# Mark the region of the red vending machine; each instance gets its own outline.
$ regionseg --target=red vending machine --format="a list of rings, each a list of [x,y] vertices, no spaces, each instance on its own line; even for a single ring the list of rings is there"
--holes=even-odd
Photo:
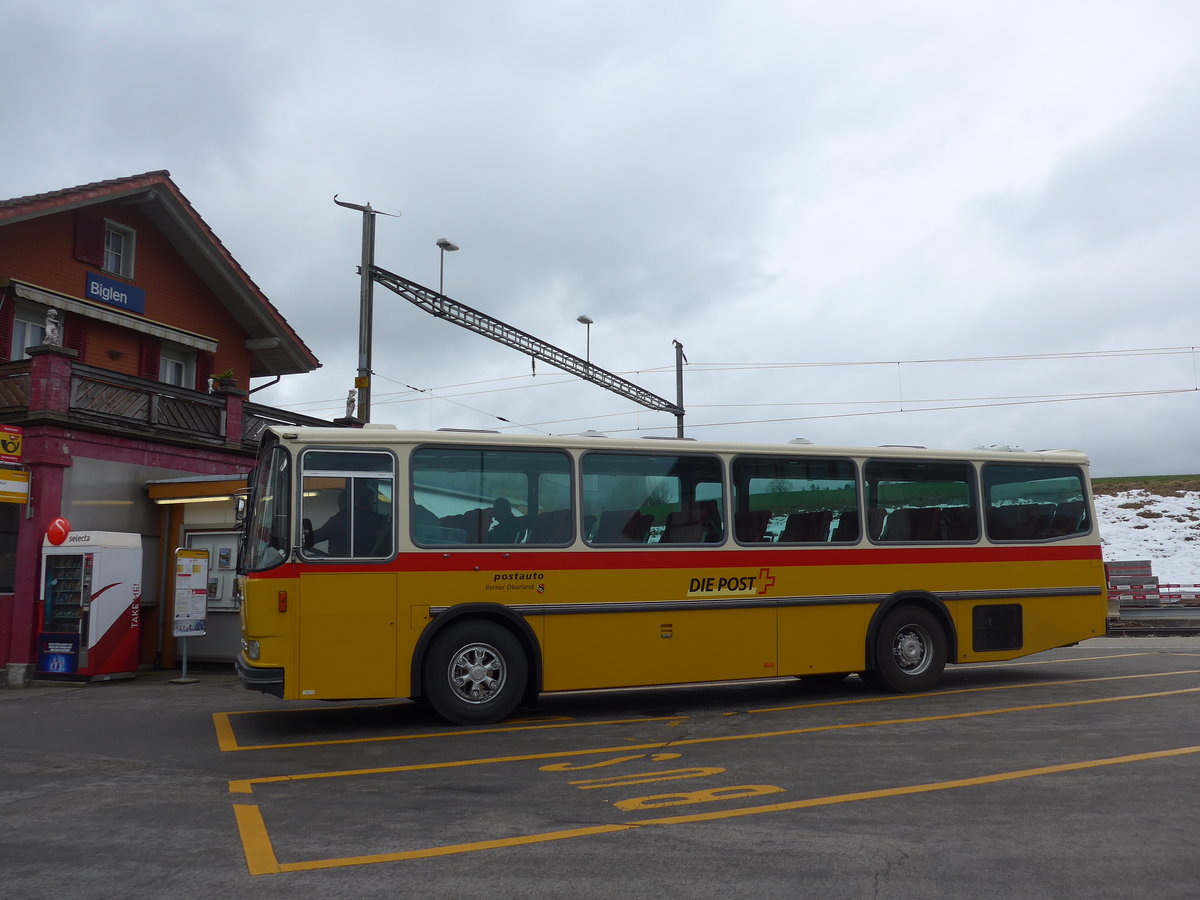
[[[104,680],[131,676],[136,672],[139,655],[142,556],[141,535],[122,532],[71,532],[60,546],[44,540],[37,656],[38,673],[80,680]]]

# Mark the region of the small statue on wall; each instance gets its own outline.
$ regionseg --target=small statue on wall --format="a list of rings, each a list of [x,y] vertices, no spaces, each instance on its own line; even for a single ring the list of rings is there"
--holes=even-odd
[[[356,393],[355,389],[350,389],[347,395],[345,417],[351,419],[354,415],[356,403]]]
[[[62,346],[61,312],[54,308],[50,308],[47,312],[45,322],[43,343],[47,345],[58,346]]]

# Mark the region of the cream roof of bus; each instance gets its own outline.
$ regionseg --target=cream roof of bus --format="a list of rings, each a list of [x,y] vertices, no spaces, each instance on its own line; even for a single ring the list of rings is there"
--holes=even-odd
[[[1032,451],[999,449],[937,449],[895,445],[874,447],[825,445],[810,443],[767,443],[725,442],[653,437],[617,438],[571,435],[515,435],[481,431],[416,431],[400,430],[390,425],[371,424],[361,429],[282,426],[271,426],[267,429],[286,443],[374,447],[417,444],[515,446],[580,450],[592,449],[664,452],[746,454],[760,453],[799,456],[844,456],[860,458],[942,459],[1014,462],[1054,462],[1087,465],[1089,460],[1082,451],[1066,449]]]

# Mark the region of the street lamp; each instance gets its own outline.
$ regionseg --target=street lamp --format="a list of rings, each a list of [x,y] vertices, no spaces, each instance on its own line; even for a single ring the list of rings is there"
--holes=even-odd
[[[590,327],[593,322],[591,318],[586,315],[581,315],[577,317],[577,322],[585,325],[586,331],[586,349],[585,360],[590,365]]]
[[[444,295],[444,257],[446,252],[450,252],[459,251],[459,247],[447,239],[441,238],[435,243],[440,249],[440,270],[439,293]]]

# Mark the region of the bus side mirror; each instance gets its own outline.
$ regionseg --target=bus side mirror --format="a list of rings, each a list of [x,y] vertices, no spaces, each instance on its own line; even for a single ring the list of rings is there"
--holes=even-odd
[[[238,494],[235,498],[235,521],[239,526],[245,521],[248,508],[248,497],[244,494]]]

